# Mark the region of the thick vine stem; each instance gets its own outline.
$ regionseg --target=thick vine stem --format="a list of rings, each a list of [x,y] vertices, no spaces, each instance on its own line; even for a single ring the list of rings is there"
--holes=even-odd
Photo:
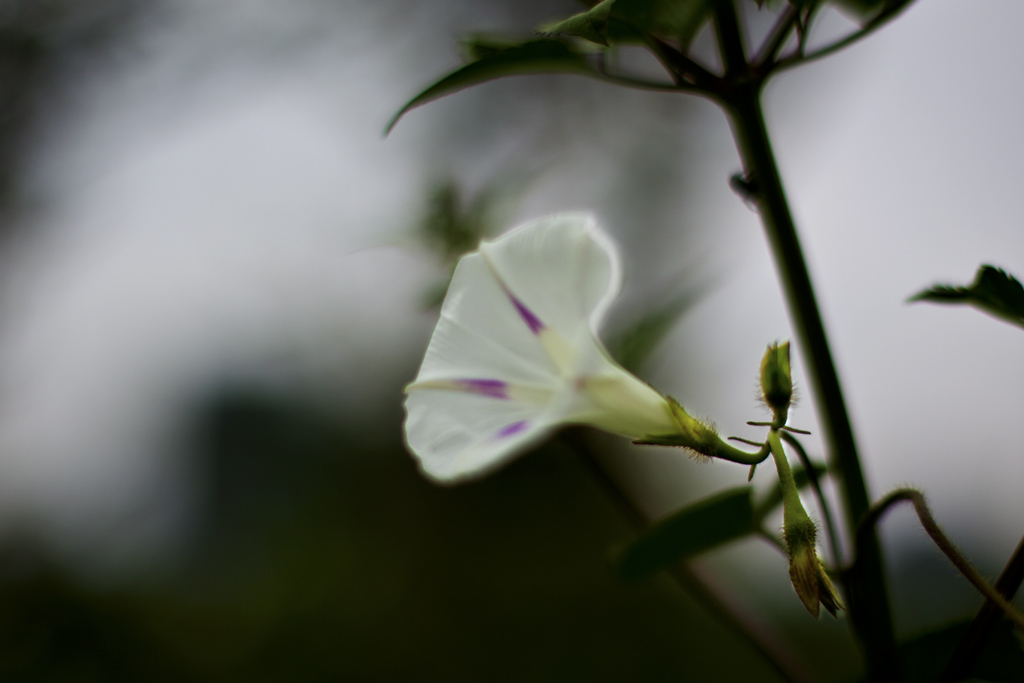
[[[945,534],[935,520],[925,500],[923,493],[913,488],[902,488],[893,491],[871,508],[860,524],[857,533],[858,556],[854,566],[859,560],[861,543],[866,542],[873,535],[872,531],[884,515],[900,502],[911,502],[924,529],[939,548],[972,585],[992,603],[997,606],[1024,634],[1024,616],[980,574]]]

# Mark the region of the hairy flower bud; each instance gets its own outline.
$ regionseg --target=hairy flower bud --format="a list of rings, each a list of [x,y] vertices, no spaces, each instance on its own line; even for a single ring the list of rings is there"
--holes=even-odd
[[[782,344],[774,344],[769,346],[762,360],[760,381],[763,399],[774,412],[784,414],[788,409],[791,403],[793,395],[793,386],[791,377],[790,354],[790,344],[787,342]]]

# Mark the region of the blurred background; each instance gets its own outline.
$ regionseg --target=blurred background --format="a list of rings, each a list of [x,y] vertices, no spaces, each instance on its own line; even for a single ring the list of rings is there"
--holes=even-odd
[[[401,442],[401,389],[415,374],[458,248],[550,211],[592,209],[623,247],[628,285],[608,331],[625,330],[638,311],[682,295],[687,311],[643,369],[645,378],[730,434],[757,437],[743,422],[764,417],[753,390],[764,345],[791,333],[757,217],[727,187],[739,164],[725,118],[706,101],[630,91],[565,76],[508,79],[466,91],[410,113],[385,140],[382,128],[404,101],[461,61],[458,40],[472,34],[530,35],[536,26],[578,10],[570,0],[294,0],[287,4],[261,0],[9,0],[0,4],[0,675],[10,681],[232,680],[475,681],[772,680],[772,670],[665,578],[623,584],[607,561],[634,533],[578,456],[556,441],[481,483],[442,489],[422,480]],[[874,495],[906,482],[925,488],[939,520],[986,574],[995,575],[1024,531],[1021,331],[966,309],[904,304],[906,297],[936,282],[967,283],[983,261],[1024,276],[1018,188],[1024,181],[1016,33],[1024,7],[1009,0],[969,8],[952,0],[927,0],[857,47],[778,78],[766,93],[769,124],[839,364]],[[696,566],[732,603],[789,647],[801,666],[826,680],[851,681],[859,667],[844,619],[812,622],[791,591],[783,558],[752,541],[714,552]],[[899,635],[904,639],[971,614],[981,603],[902,510],[883,526]],[[746,478],[746,469],[598,439],[604,462],[653,518]],[[815,410],[806,394],[790,422],[815,431]]]

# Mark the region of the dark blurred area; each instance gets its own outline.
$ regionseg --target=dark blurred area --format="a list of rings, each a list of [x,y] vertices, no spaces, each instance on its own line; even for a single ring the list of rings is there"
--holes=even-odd
[[[146,0],[90,0],[84,3],[71,0],[5,0],[0,6],[0,227],[6,228],[12,211],[24,208],[20,172],[46,132],[44,127],[57,119],[60,111],[68,102],[68,92],[74,92],[77,79],[115,60],[117,51],[138,27],[138,21],[145,13]]]
[[[11,545],[4,554],[5,579],[0,590],[0,675],[9,681],[270,681],[285,680],[418,681],[662,681],[716,676],[725,680],[771,680],[763,665],[665,580],[627,586],[616,578],[605,557],[609,548],[630,538],[629,530],[576,457],[556,443],[473,486],[440,489],[421,478],[398,440],[399,415],[384,416],[379,425],[395,437],[367,448],[364,425],[353,425],[270,394],[227,388],[202,411],[195,454],[209,474],[207,505],[196,543],[165,580],[103,589],[88,586],[28,547]]]

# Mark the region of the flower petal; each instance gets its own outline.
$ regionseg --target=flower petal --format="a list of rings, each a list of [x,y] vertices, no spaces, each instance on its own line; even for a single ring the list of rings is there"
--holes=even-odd
[[[507,399],[497,398],[472,391],[455,391],[443,388],[419,387],[415,383],[410,388],[405,404],[407,415],[405,432],[407,444],[419,461],[422,471],[434,480],[447,483],[484,475],[547,437],[558,424],[557,414],[549,407]]]
[[[599,228],[592,215],[581,213],[565,213],[547,217],[525,224],[494,241],[481,244],[481,251],[496,277],[511,296],[541,324],[554,330],[573,346],[589,336],[596,336],[607,310],[618,294],[621,284],[621,270],[616,249],[609,237]]]
[[[652,405],[659,425],[662,417],[656,406],[661,397],[617,366],[610,358],[595,333],[620,287],[620,267],[614,245],[587,214],[559,214],[523,225],[460,259],[418,376],[407,389],[405,431],[407,444],[428,476],[446,482],[482,475],[542,440],[565,421],[577,421],[628,434],[645,434]],[[591,387],[608,386],[615,394],[626,385],[632,407],[622,419],[608,413],[606,397]],[[640,409],[639,427],[635,409]]]
[[[473,253],[462,258],[456,269],[441,311],[441,316],[430,342],[416,381],[447,380],[477,377],[550,386],[558,381],[555,369],[534,334],[520,316],[511,300],[479,254]]]

